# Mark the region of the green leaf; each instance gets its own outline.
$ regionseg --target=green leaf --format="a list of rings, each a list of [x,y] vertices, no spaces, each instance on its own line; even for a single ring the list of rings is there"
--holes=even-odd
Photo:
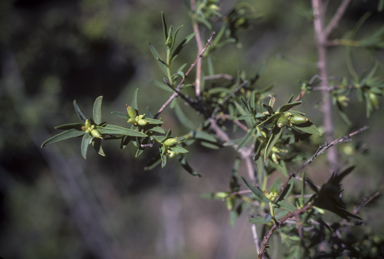
[[[169,147],[171,151],[173,151],[177,153],[186,153],[190,152],[186,149],[178,145],[171,147]]]
[[[155,127],[154,127],[148,130],[152,131],[150,132],[155,132],[163,134],[165,134],[165,130],[162,128],[158,126],[157,126]]]
[[[98,129],[101,135],[102,134],[121,135],[129,136],[146,137],[147,135],[141,132],[134,130],[118,126],[109,124],[106,125],[106,126],[100,129]]]
[[[84,159],[86,159],[87,152],[89,144],[90,144],[90,141],[93,137],[89,134],[84,134],[84,135],[82,139],[81,148],[81,153]]]
[[[290,103],[284,105],[280,107],[281,108],[277,111],[281,112],[285,112],[296,106],[300,105],[303,102],[299,101],[298,102]]]
[[[162,125],[163,123],[163,121],[157,119],[153,119],[148,117],[144,117],[144,119],[149,123],[147,124],[156,125]]]
[[[137,111],[138,109],[138,102],[137,104],[138,91],[139,89],[137,88],[134,93],[132,100],[132,108],[136,109]]]
[[[302,124],[296,125],[292,125],[291,127],[300,132],[302,132],[314,135],[321,135],[320,131],[317,128],[312,122],[308,121],[307,122]]]
[[[72,129],[81,130],[81,127],[85,126],[84,125],[83,123],[68,123],[70,124],[65,124],[58,126],[55,127],[55,129],[66,130]]]
[[[288,214],[290,212],[288,210],[284,210],[280,212],[275,216],[276,220],[279,220]]]
[[[271,194],[273,192],[279,193],[280,191],[281,179],[280,177],[276,179],[272,185],[270,189]]]
[[[179,44],[176,48],[174,52],[173,52],[170,61],[171,59],[171,62],[175,59],[187,43],[194,37],[196,33],[193,33],[189,35],[180,43]]]
[[[161,158],[160,154],[158,155],[151,160],[144,168],[145,171],[150,170],[151,170],[159,164],[160,164],[161,160]]]
[[[161,12],[162,23],[163,27],[164,38],[164,42],[166,42],[168,38],[168,30],[164,14],[164,12]]]
[[[384,0],[380,0],[378,4],[378,12],[379,12],[383,11],[384,7]]]
[[[181,123],[181,124],[190,129],[194,129],[195,127],[192,121],[186,116],[177,102],[175,104],[175,112],[178,118]]]
[[[168,85],[163,82],[161,82],[157,80],[151,80],[151,82],[161,89],[171,93],[175,92],[168,86]]]
[[[93,119],[96,125],[97,125],[101,124],[102,120],[102,114],[101,110],[102,100],[103,96],[99,96],[95,101],[93,107]]]
[[[246,135],[236,149],[237,150],[238,150],[245,146],[253,137],[256,131],[256,128],[253,128],[249,130],[248,131]]]
[[[289,181],[288,183],[280,194],[277,200],[276,199],[276,203],[277,203],[286,199],[286,198],[290,193],[293,187],[294,183],[294,178],[292,177]]]
[[[126,121],[128,121],[128,114],[126,113],[118,112],[115,111],[111,112],[112,114]]]
[[[217,141],[214,136],[206,132],[198,130],[192,130],[190,133],[191,138],[204,140],[212,142],[217,142]]]
[[[177,39],[177,35],[179,31],[183,26],[184,25],[182,25],[178,27],[175,32],[173,38],[172,44],[170,48],[170,49],[174,49],[173,48]]]
[[[298,209],[293,205],[284,201],[280,201],[276,203],[276,204],[282,208],[289,210],[291,212],[295,211],[296,210]]]
[[[102,148],[101,143],[101,139],[97,138],[93,138],[95,139],[92,142],[92,144],[95,150],[97,151],[99,155],[104,156],[105,156],[105,154]]]
[[[264,217],[253,217],[249,219],[249,223],[254,224],[265,224],[271,221],[272,220],[272,216],[269,214],[268,214]]]
[[[81,111],[76,102],[76,100],[73,101],[74,108],[80,120],[84,123],[85,123],[86,119],[86,118],[82,112]]]
[[[242,180],[245,184],[255,195],[257,199],[261,202],[266,203],[264,204],[269,204],[270,200],[257,188],[255,187],[245,179],[246,178],[241,177]]]
[[[214,149],[216,150],[221,148],[221,146],[219,144],[215,143],[208,142],[204,141],[201,141],[200,144],[201,145],[205,147],[210,149]]]
[[[126,147],[132,139],[132,137],[128,136],[124,136],[123,138],[122,136],[120,148],[123,149],[127,148]]]
[[[260,77],[260,75],[264,68],[265,64],[265,62],[263,62],[258,68],[255,73],[254,73],[250,79],[250,84],[253,85]]]
[[[44,142],[42,143],[41,147],[44,147],[51,144],[68,139],[78,137],[84,135],[85,133],[84,131],[74,130],[76,129],[71,129],[66,131],[65,131],[50,138]]]
[[[193,169],[188,163],[185,157],[184,156],[180,156],[182,157],[179,157],[179,161],[181,165],[186,171],[192,175],[197,177],[201,177],[201,175],[199,174],[194,170]]]
[[[273,130],[270,138],[265,149],[264,159],[265,163],[267,159],[269,155],[269,154],[274,146],[280,138],[282,134],[282,129],[276,126]]]
[[[164,73],[166,76],[167,74],[167,66],[166,66],[164,61],[162,61],[158,53],[153,45],[149,42],[148,43],[149,47],[153,55],[158,62],[160,66],[160,67]]]

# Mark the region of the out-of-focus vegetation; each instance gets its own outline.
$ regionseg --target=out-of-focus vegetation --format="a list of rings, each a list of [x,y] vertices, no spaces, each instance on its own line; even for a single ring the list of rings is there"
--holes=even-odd
[[[76,140],[67,141],[47,150],[40,149],[40,144],[54,133],[53,127],[67,121],[78,121],[71,104],[74,99],[89,109],[82,111],[90,115],[93,101],[98,96],[103,95],[103,116],[113,110],[124,112],[126,103],[131,103],[133,92],[138,88],[139,105],[144,111],[147,106],[154,107],[153,115],[169,95],[155,86],[150,79],[162,80],[162,74],[147,45],[148,40],[156,45],[163,37],[160,12],[164,10],[168,23],[175,26],[184,25],[178,37],[183,38],[193,32],[185,1],[174,0],[160,1],[111,0],[47,1],[7,0],[0,3],[0,231],[0,256],[6,258],[254,258],[255,252],[246,214],[242,215],[234,228],[228,225],[228,212],[220,202],[201,199],[200,194],[227,188],[235,153],[231,148],[214,151],[195,145],[188,156],[190,162],[203,177],[198,179],[184,173],[180,166],[171,162],[163,169],[157,168],[152,171],[142,171],[153,152],[134,159],[134,152],[115,148],[114,143],[105,143],[106,158],[91,152],[83,162]],[[316,72],[317,55],[313,37],[312,11],[309,1],[243,0],[258,16],[246,30],[240,31],[237,43],[228,45],[212,54],[217,70],[234,76],[242,71],[251,74],[265,59],[266,65],[259,82],[263,87],[273,83],[279,96],[278,102],[287,100],[291,94],[301,92],[298,79],[309,80]],[[352,126],[340,123],[335,130],[335,136],[341,136],[362,125],[367,125],[371,128],[355,141],[338,147],[345,161],[355,152],[355,178],[343,182],[344,191],[353,195],[349,198],[359,205],[363,196],[371,195],[363,186],[369,186],[371,191],[382,188],[384,162],[382,158],[383,134],[383,109],[373,112],[367,121],[365,108],[352,100],[347,110]],[[376,1],[353,1],[335,33],[351,30],[365,12],[372,12],[357,35],[363,37],[380,28],[384,21],[382,13],[378,13]],[[371,223],[367,233],[382,234],[383,223],[382,199],[373,206],[365,208],[360,216]],[[336,47],[329,52],[329,76],[350,76],[346,68],[345,49]],[[357,73],[373,68],[372,53],[363,49],[356,49],[353,57]],[[313,181],[325,182],[329,175],[322,166],[324,158],[320,157],[308,171]],[[177,120],[172,111],[161,115],[165,124],[177,134],[189,132]],[[196,58],[196,46],[192,40],[174,65],[191,64]],[[305,105],[311,110],[320,99],[319,94],[313,91]],[[234,1],[221,1],[221,12],[227,14]],[[310,114],[312,122],[321,124],[321,113]],[[377,50],[374,56],[384,63],[384,51]],[[329,1],[329,10],[337,8],[337,1]],[[383,76],[384,68],[381,62],[376,73]],[[201,33],[205,38],[209,38],[210,31],[202,29]],[[121,124],[118,118],[109,117],[113,124]],[[335,111],[335,120],[342,120]]]

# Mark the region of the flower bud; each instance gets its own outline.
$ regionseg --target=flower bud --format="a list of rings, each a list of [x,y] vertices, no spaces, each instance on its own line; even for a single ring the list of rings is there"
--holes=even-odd
[[[136,123],[136,119],[134,118],[129,118],[128,121],[128,123],[135,124]]]
[[[288,118],[284,115],[282,115],[282,117],[281,115],[277,121],[277,126],[280,128],[287,125],[289,123]]]
[[[379,103],[378,98],[376,94],[370,91],[369,92],[369,99],[370,103],[374,106],[375,109],[379,109]]]
[[[137,122],[140,126],[144,126],[148,124],[148,121],[147,121],[143,119],[139,119]]]
[[[85,124],[85,128],[87,128],[91,127],[91,124],[88,119],[86,119]]]
[[[308,121],[309,119],[304,116],[300,115],[294,115],[288,119],[294,124],[302,124]]]
[[[165,140],[163,144],[166,146],[172,146],[176,145],[177,141],[177,137],[175,138],[170,138],[166,140]]]
[[[137,113],[136,109],[135,109],[132,107],[127,105],[127,112],[130,118],[135,118],[137,115]]]
[[[102,136],[100,134],[98,130],[94,129],[92,129],[91,132],[90,132],[93,137],[102,139]]]

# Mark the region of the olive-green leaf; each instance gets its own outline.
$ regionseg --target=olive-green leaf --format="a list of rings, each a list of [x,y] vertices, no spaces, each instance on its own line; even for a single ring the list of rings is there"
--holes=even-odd
[[[137,104],[138,91],[139,89],[137,88],[134,93],[132,100],[132,108],[136,109],[137,111],[138,109],[138,102]]]
[[[299,101],[298,102],[290,103],[284,105],[280,107],[279,112],[283,112],[287,111],[296,106],[300,105],[303,102]]]
[[[255,187],[245,179],[246,178],[241,177],[242,180],[245,184],[255,195],[258,200],[263,203],[268,204],[270,201],[259,189]]]
[[[172,147],[168,147],[174,152],[179,153],[186,153],[190,152],[186,149],[178,145]]]
[[[276,179],[272,185],[270,189],[270,192],[274,192],[279,193],[280,191],[281,178],[280,177]]]
[[[294,178],[292,177],[289,181],[288,183],[280,194],[277,200],[276,199],[276,203],[277,203],[284,200],[290,193],[293,187],[294,183]]]
[[[151,170],[155,167],[161,162],[161,158],[160,154],[158,155],[151,160],[144,168],[145,171],[150,170]]]
[[[86,119],[85,115],[82,113],[76,102],[76,100],[73,101],[74,108],[80,120],[84,123],[85,123]]]
[[[51,144],[68,139],[78,137],[84,135],[85,133],[84,131],[74,130],[76,129],[71,129],[66,131],[65,131],[50,138],[44,142],[42,143],[41,147],[44,147]]]
[[[176,101],[174,109],[178,119],[179,119],[180,123],[189,129],[194,129],[195,127],[192,121],[186,116],[177,102]]]
[[[153,55],[158,62],[161,68],[165,75],[167,75],[167,66],[166,66],[164,61],[162,61],[158,53],[153,45],[149,42],[148,43],[149,47]]]
[[[198,130],[194,130],[190,132],[190,134],[192,138],[204,140],[212,142],[217,142],[217,141],[214,136],[213,136],[210,134],[206,132]]]
[[[81,127],[85,125],[82,123],[68,123],[70,124],[65,124],[58,126],[55,127],[55,129],[66,130],[72,129],[81,130]]]
[[[126,122],[128,119],[128,115],[129,114],[120,112],[114,111],[110,113],[112,113],[112,114],[120,118],[125,120]]]
[[[314,135],[321,135],[320,131],[317,128],[312,122],[309,121],[303,124],[296,125],[292,125],[292,129],[293,128],[298,131]]]
[[[118,126],[109,124],[106,125],[106,126],[100,129],[99,130],[100,134],[122,135],[129,136],[146,137],[147,135],[141,132],[134,130]]]
[[[102,120],[102,115],[101,110],[102,100],[103,96],[98,96],[100,97],[97,97],[94,103],[93,108],[93,118],[94,122],[98,125],[101,124]]]
[[[154,119],[146,117],[143,119],[146,120],[149,124],[154,125],[159,125],[163,124],[163,121],[156,119]]]
[[[88,147],[90,143],[89,143],[92,137],[90,134],[84,134],[83,139],[82,137],[81,148],[81,153],[84,159],[86,159],[86,158]]]
[[[193,33],[189,35],[180,43],[179,44],[176,48],[175,50],[172,54],[171,58],[171,62],[175,59],[184,47],[196,34],[197,33]]]
[[[264,217],[253,217],[249,219],[249,223],[254,224],[265,224],[271,221],[272,220],[272,216],[269,214],[268,214]]]
[[[165,18],[164,12],[161,12],[162,23],[163,27],[164,38],[164,42],[166,42],[168,38],[168,30]]]
[[[274,146],[280,138],[282,134],[282,129],[276,126],[273,130],[270,138],[265,149],[264,160],[265,161],[266,161],[269,155],[269,154]]]
[[[99,155],[104,156],[105,156],[105,154],[102,148],[101,143],[101,139],[98,138],[94,138],[94,142],[93,140],[92,144],[94,148],[98,153]]]
[[[252,128],[252,130],[251,128],[236,149],[237,150],[241,149],[243,147],[252,139],[254,134],[255,134],[256,130],[256,128]]]
[[[278,205],[282,208],[286,209],[292,212],[298,209],[293,205],[284,201],[280,201],[276,204]]]
[[[185,157],[184,156],[180,156],[182,157],[179,157],[179,161],[181,165],[186,171],[192,175],[197,177],[201,177],[201,175],[196,172],[188,163]]]

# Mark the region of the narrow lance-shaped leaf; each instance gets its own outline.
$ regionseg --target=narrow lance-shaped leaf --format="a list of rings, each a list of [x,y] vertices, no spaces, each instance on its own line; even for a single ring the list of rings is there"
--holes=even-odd
[[[118,112],[115,111],[111,112],[112,114],[120,118],[125,120],[126,122],[128,119],[128,114],[126,113]]]
[[[287,111],[296,106],[300,105],[303,102],[299,101],[298,102],[290,103],[284,105],[280,107],[279,112],[283,112]]]
[[[44,142],[42,143],[41,147],[44,147],[51,144],[68,139],[78,137],[84,135],[85,133],[84,131],[80,131],[75,129],[71,129],[66,131],[65,131],[50,138]]]
[[[73,101],[74,108],[80,120],[84,123],[85,123],[86,119],[85,115],[82,113],[76,102],[76,100]]]
[[[82,123],[68,123],[70,124],[65,124],[58,126],[55,127],[55,129],[66,130],[75,129],[81,131],[81,127],[85,125]]]
[[[270,201],[259,189],[255,187],[245,179],[246,178],[241,177],[242,180],[245,184],[255,195],[258,200],[263,203],[268,204]]]
[[[99,96],[95,101],[93,107],[93,118],[94,122],[98,125],[101,124],[102,120],[102,114],[101,110],[102,100],[103,96]]]
[[[254,224],[265,224],[271,221],[272,220],[272,216],[269,214],[268,214],[264,217],[253,217],[249,219],[249,223]]]
[[[175,59],[187,43],[194,37],[196,33],[191,33],[193,34],[188,35],[176,48],[174,52],[172,54],[171,58],[171,62]]]
[[[137,88],[134,93],[132,101],[132,108],[134,108],[134,109],[138,110],[138,106],[137,101],[138,91],[139,89]]]
[[[161,12],[162,22],[163,28],[164,38],[164,42],[166,42],[168,38],[168,30],[165,18],[164,12]]]
[[[162,61],[158,53],[153,45],[149,42],[148,43],[149,47],[153,55],[158,62],[161,68],[165,75],[167,75],[167,66],[166,66],[164,61]]]
[[[181,165],[186,171],[192,175],[197,177],[201,177],[201,175],[196,172],[188,163],[185,157],[183,156],[182,155],[179,159],[179,161]]]
[[[99,129],[97,130],[102,134],[121,135],[129,136],[146,137],[147,135],[141,132],[134,130],[114,125],[107,124],[106,126]]]
[[[264,157],[264,161],[266,161],[268,157],[269,154],[276,143],[280,138],[282,134],[282,129],[278,127],[275,127],[272,132],[272,134],[267,144],[265,151]]]
[[[193,123],[184,113],[178,103],[175,103],[175,107],[174,107],[177,117],[181,123],[181,124],[190,129],[194,129],[195,127]]]
[[[86,159],[86,158],[88,147],[90,143],[89,143],[92,138],[93,137],[89,134],[84,134],[83,139],[82,137],[81,149],[81,153],[84,159]]]

